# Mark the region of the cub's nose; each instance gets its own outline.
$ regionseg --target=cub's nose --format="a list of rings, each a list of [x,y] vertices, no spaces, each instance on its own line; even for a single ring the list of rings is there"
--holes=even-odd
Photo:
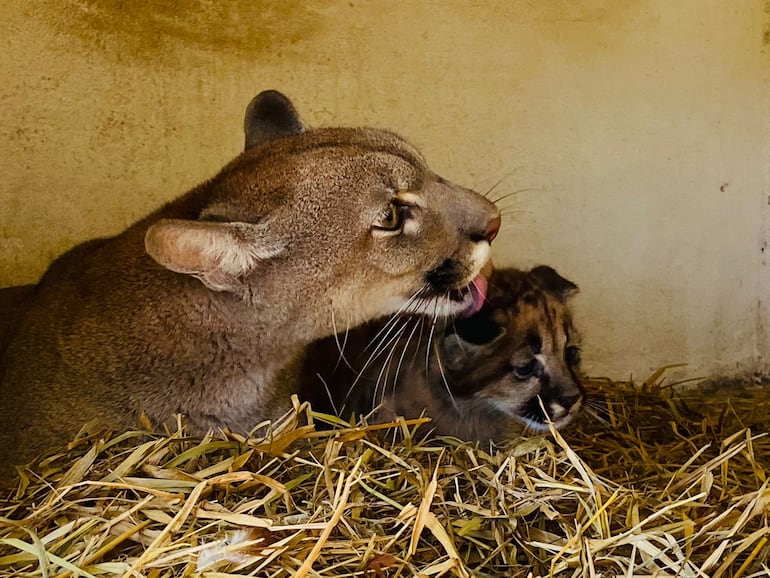
[[[582,394],[578,391],[573,393],[566,393],[558,397],[558,404],[564,407],[565,413],[569,413],[572,409],[581,404],[583,398]]]

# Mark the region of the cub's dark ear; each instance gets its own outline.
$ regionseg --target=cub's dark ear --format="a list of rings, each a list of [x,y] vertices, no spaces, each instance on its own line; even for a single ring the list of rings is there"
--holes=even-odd
[[[456,319],[449,325],[447,333],[454,333],[461,340],[467,343],[475,345],[483,345],[488,344],[495,340],[503,330],[492,318],[490,313],[491,309],[487,306],[481,309],[478,313],[469,317]]]
[[[541,289],[552,294],[556,295],[559,299],[564,300],[578,291],[578,286],[561,276],[552,268],[548,266],[539,266],[532,269],[529,273],[530,276]]]
[[[261,143],[278,138],[299,134],[305,130],[296,110],[290,100],[280,92],[273,90],[267,90],[254,97],[248,106],[244,117],[245,149],[247,150]]]
[[[499,343],[506,334],[506,330],[496,325],[481,324],[468,332],[469,326],[463,327],[464,333],[459,331],[447,333],[443,338],[440,345],[441,361],[447,369],[454,372],[459,371],[470,371],[496,350]]]

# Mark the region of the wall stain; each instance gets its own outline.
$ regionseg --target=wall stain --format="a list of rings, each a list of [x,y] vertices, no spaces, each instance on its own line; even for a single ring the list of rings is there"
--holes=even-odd
[[[762,52],[767,53],[770,48],[770,0],[766,0],[764,4],[763,26],[762,43]]]
[[[603,0],[584,0],[578,3],[571,0],[552,0],[548,2],[526,2],[526,13],[522,9],[521,13],[528,14],[527,18],[537,22],[550,23],[593,23],[623,18],[624,14],[634,8],[638,8],[640,3],[638,0],[623,0],[619,1]]]
[[[173,55],[176,49],[198,49],[208,52],[225,52],[252,58],[256,56],[266,57],[295,49],[318,34],[324,27],[326,17],[322,2],[312,0],[300,3],[277,0],[178,0],[174,2],[159,2],[155,0],[43,0],[46,9],[34,11],[60,34],[80,40],[88,50],[95,50],[112,56],[119,60],[146,60],[174,63],[179,59]]]
[[[509,14],[520,21],[532,23],[533,29],[538,31],[551,41],[566,46],[585,55],[605,53],[624,39],[627,30],[632,30],[640,26],[640,21],[655,22],[659,17],[655,5],[645,0],[582,0],[578,2],[571,0],[552,0],[548,2],[533,2],[529,0],[521,0],[513,4],[518,8]]]
[[[302,2],[288,2],[284,0],[180,0],[165,2],[154,0],[39,0],[30,15],[43,20],[60,35],[80,41],[88,51],[96,51],[122,62],[135,60],[179,64],[179,50],[197,49],[211,53],[224,53],[250,58],[271,59],[291,53],[300,56],[311,46],[308,41],[344,28],[340,22],[352,24],[367,12],[366,6],[350,2],[331,3],[325,0],[306,0]],[[597,27],[613,30],[630,24],[648,2],[637,0],[552,0],[548,2],[534,2],[530,0],[515,0],[509,3],[481,2],[476,9],[485,13],[492,9],[515,22],[528,22],[560,43],[570,42],[563,34],[564,30],[579,28],[591,36],[601,32]],[[593,46],[601,44],[594,39],[587,44]]]

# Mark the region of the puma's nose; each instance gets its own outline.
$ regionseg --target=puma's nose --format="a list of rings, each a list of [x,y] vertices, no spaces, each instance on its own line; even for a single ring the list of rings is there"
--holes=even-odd
[[[501,224],[501,218],[499,214],[498,214],[490,221],[484,233],[483,238],[487,240],[490,243],[495,239],[499,231]]]
[[[501,223],[501,218],[499,213],[492,217],[482,234],[480,227],[475,233],[471,234],[471,241],[478,243],[485,240],[490,244],[498,234]]]

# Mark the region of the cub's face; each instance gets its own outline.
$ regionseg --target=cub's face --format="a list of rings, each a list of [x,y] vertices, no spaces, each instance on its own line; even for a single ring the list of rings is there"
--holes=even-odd
[[[442,317],[480,309],[487,284],[478,274],[489,259],[490,245],[501,223],[498,208],[476,193],[450,183],[432,173],[416,150],[392,133],[368,129],[322,129],[305,131],[288,105],[273,95],[268,106],[253,103],[247,114],[247,150],[210,182],[206,205],[194,221],[166,220],[151,226],[146,238],[147,251],[160,263],[175,271],[195,275],[211,289],[248,295],[280,294],[287,307],[294,304],[318,314],[312,339],[399,311]],[[282,122],[267,125],[263,116],[275,115],[277,109],[292,122],[286,128]]]
[[[579,379],[580,345],[565,299],[578,288],[548,267],[539,267],[527,273],[513,270],[496,271],[491,278],[488,302],[478,315],[455,322],[441,344],[441,355],[444,362],[447,384],[454,398],[471,400],[499,411],[535,431],[545,430],[549,421],[558,428],[567,424],[581,407],[585,395]]]

